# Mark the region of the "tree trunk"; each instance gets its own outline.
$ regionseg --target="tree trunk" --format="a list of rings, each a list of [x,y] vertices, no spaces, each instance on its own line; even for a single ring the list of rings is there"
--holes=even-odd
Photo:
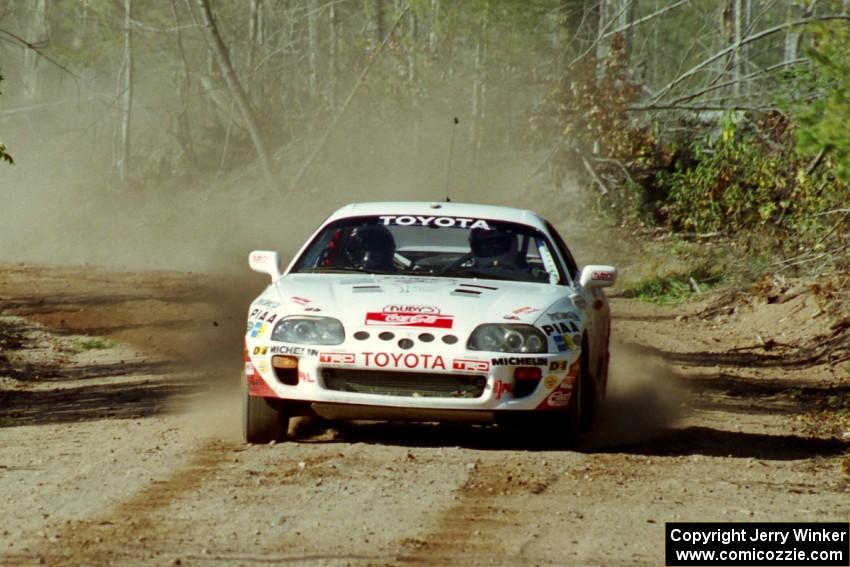
[[[33,49],[25,49],[23,56],[22,85],[24,97],[30,99],[38,98],[41,94],[41,68],[42,56]],[[35,0],[32,10],[27,40],[30,44],[42,47],[47,43],[49,36],[49,26],[46,14],[47,8],[47,0]]]
[[[371,0],[371,21],[370,25],[372,33],[372,44],[373,50],[380,46],[383,40],[385,31],[384,16],[384,9],[383,0]]]
[[[193,167],[197,166],[197,157],[195,152],[189,115],[189,103],[191,98],[192,84],[190,68],[186,57],[180,20],[175,0],[171,0],[172,13],[176,29],[175,42],[182,66],[183,74],[183,79],[178,87],[178,94],[180,102],[180,108],[176,117],[176,131],[175,136],[182,149],[187,160]]]
[[[743,55],[741,47],[741,43],[743,38],[743,13],[742,0],[732,0],[732,4],[734,23],[734,42],[735,48],[733,51],[732,72],[733,78],[733,95],[736,99],[740,96],[742,88],[741,82],[742,78],[743,62]]]
[[[429,52],[434,53],[438,50],[439,39],[437,29],[439,24],[440,10],[440,0],[431,0],[431,18],[429,34]]]
[[[408,13],[408,33],[410,40],[410,45],[407,50],[407,81],[412,90],[416,77],[415,69],[416,67],[416,57],[418,22],[416,14],[413,10],[409,10]]]
[[[317,0],[309,0],[307,5],[308,35],[308,94],[312,102],[317,98],[318,52],[318,15],[320,8]]]
[[[249,72],[253,72],[256,62],[257,47],[261,40],[262,27],[261,24],[263,0],[250,0],[249,27],[249,42],[248,65]]]
[[[120,114],[119,127],[119,144],[117,166],[119,179],[126,184],[128,177],[130,153],[130,132],[133,97],[133,61],[132,24],[132,0],[124,0],[124,47],[122,63],[122,79],[119,83]]]
[[[602,62],[607,54],[607,42],[603,41],[601,37],[607,28],[609,14],[608,13],[608,0],[598,0],[596,18],[597,23],[596,28],[597,39],[596,50],[596,55],[598,63],[598,72],[601,73],[603,68],[601,61]]]
[[[258,156],[269,189],[274,191],[277,187],[277,177],[274,172],[272,160],[262,135],[255,115],[251,107],[246,94],[231,64],[228,52],[215,23],[208,0],[195,0],[202,16],[203,28],[211,54],[215,61],[241,114]]]
[[[337,66],[338,48],[338,25],[336,13],[335,3],[331,2],[328,7],[328,75],[329,79],[327,87],[327,93],[330,112],[332,116],[336,114],[336,90],[337,74],[338,70]]]
[[[783,61],[787,63],[793,61],[798,58],[801,33],[800,29],[796,27],[789,27],[785,33],[784,44],[784,54]],[[800,18],[809,16],[804,7],[800,6],[795,3],[788,3],[787,20],[792,21]]]
[[[88,26],[88,20],[89,0],[81,0],[79,8],[78,19],[73,33],[72,46],[75,49],[80,49],[83,45],[84,39],[85,39]]]
[[[618,21],[618,28],[625,28],[623,35],[624,43],[623,56],[625,59],[625,63],[628,67],[630,61],[633,48],[634,27],[631,27],[637,13],[638,4],[638,0],[622,0],[623,4],[620,9]]]

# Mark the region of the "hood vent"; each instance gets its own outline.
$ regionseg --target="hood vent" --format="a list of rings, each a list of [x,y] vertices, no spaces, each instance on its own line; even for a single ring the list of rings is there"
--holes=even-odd
[[[470,297],[479,297],[482,293],[479,291],[460,288],[451,291],[450,295]]]
[[[488,286],[475,284],[459,284],[458,289],[465,288],[470,288],[495,291],[500,288]]]
[[[499,288],[484,285],[472,284],[461,284],[449,294],[454,295],[468,297],[480,297],[484,291],[497,291]]]

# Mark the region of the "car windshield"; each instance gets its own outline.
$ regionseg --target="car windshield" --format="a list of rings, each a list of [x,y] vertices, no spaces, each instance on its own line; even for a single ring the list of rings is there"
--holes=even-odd
[[[298,273],[335,273],[356,272],[443,277],[464,277],[545,283],[557,283],[563,280],[546,234],[533,227],[515,223],[482,219],[441,216],[384,215],[342,219],[329,224],[312,241],[299,258],[292,271]]]

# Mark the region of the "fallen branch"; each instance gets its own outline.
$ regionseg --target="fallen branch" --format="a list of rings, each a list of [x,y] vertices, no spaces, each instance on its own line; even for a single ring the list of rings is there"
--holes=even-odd
[[[613,163],[618,166],[623,172],[627,178],[629,182],[633,185],[637,185],[630,173],[623,163],[619,160],[612,158],[594,158],[594,161],[598,162]]]
[[[600,187],[603,195],[608,195],[609,191],[606,185],[602,181],[594,169],[588,161],[584,156],[581,157],[582,161],[585,167],[590,174],[593,179]]]

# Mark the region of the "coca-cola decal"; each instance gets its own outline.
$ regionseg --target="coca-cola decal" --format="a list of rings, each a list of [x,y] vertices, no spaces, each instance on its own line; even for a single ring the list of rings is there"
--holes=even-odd
[[[453,324],[453,316],[441,314],[437,307],[416,305],[386,305],[381,312],[366,312],[365,325],[376,326],[428,327],[433,328],[451,329]]]

